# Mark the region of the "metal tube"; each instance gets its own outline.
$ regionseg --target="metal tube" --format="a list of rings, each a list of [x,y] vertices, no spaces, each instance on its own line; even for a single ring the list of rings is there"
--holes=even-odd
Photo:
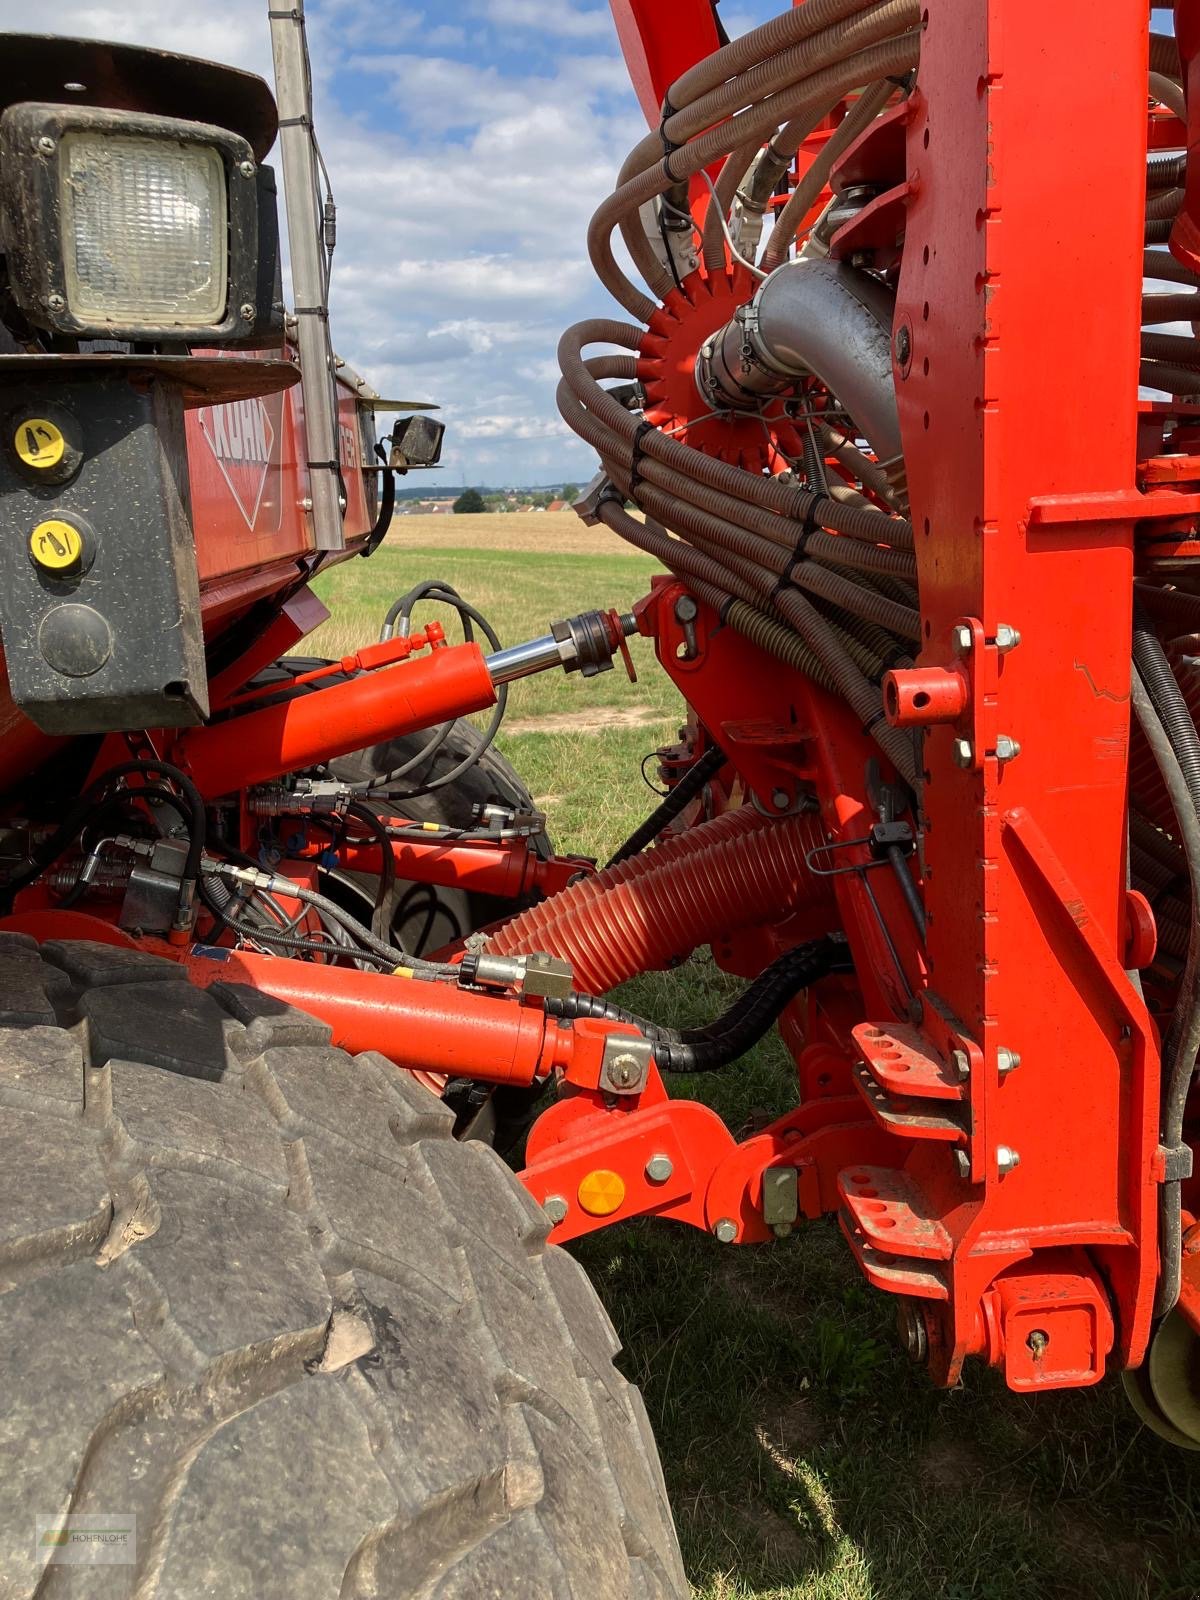
[[[705,348],[698,364],[698,381],[707,398],[735,408],[755,408],[763,397],[790,389],[801,377],[814,376],[833,392],[870,443],[883,469],[899,463],[902,453],[891,354],[892,296],[882,283],[839,262],[802,260],[782,264],[762,285],[754,297]]]
[[[561,642],[551,634],[503,649],[484,659],[494,685],[499,685],[564,664]]]
[[[340,479],[333,356],[328,327],[326,271],[323,259],[322,223],[317,211],[318,177],[311,121],[311,81],[305,38],[303,0],[293,0],[288,9],[274,9],[269,12],[274,69],[297,342],[300,355],[301,383],[314,538],[318,550],[344,549],[344,506]]]

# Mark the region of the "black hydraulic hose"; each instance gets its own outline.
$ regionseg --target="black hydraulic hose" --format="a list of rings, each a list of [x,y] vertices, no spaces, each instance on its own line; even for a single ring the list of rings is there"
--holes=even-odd
[[[718,1070],[743,1055],[766,1034],[795,995],[843,962],[847,950],[843,939],[827,937],[788,949],[765,969],[719,1018],[701,1027],[678,1031],[655,1024],[601,997],[577,993],[545,1002],[547,1014],[558,1018],[595,1017],[632,1024],[654,1043],[654,1060],[661,1070],[675,1072],[704,1072]]]
[[[625,841],[605,864],[610,867],[639,854],[681,813],[725,763],[726,757],[721,749],[714,744],[680,778],[661,803]]]
[[[1162,1141],[1169,1153],[1182,1146],[1184,1114],[1200,1040],[1200,955],[1196,918],[1193,910],[1187,956],[1174,1015],[1163,1046]],[[1179,759],[1135,663],[1131,688],[1133,709],[1157,763],[1174,810],[1184,848],[1194,907],[1200,905],[1200,821]],[[1155,1312],[1162,1317],[1174,1306],[1178,1297],[1181,1263],[1180,1181],[1174,1178],[1160,1185],[1160,1270]]]
[[[198,879],[204,842],[205,816],[204,802],[194,783],[182,770],[168,762],[156,759],[126,761],[107,769],[97,777],[71,809],[54,833],[33,852],[28,866],[14,874],[3,887],[4,900],[8,904],[18,890],[33,882],[57,860],[78,836],[96,809],[97,803],[111,782],[132,772],[161,774],[170,779],[180,788],[191,811],[189,831],[189,849],[184,868],[184,880],[194,882]]]
[[[376,937],[385,938],[387,931],[383,921],[385,908],[396,880],[395,860],[390,839],[386,828],[374,811],[362,803],[352,802],[347,808],[347,813],[365,826],[372,837],[379,845],[381,853],[381,865],[378,890],[374,898],[370,931]]]
[[[1135,604],[1133,642],[1133,654],[1136,667],[1157,714],[1163,725],[1181,767],[1196,810],[1200,814],[1200,738],[1190,712],[1160,641],[1140,604]]]

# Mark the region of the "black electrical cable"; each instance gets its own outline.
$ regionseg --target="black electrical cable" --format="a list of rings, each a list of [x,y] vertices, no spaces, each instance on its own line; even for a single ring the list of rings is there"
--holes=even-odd
[[[601,997],[575,993],[545,1001],[546,1014],[558,1018],[593,1017],[635,1025],[654,1045],[654,1061],[665,1072],[706,1072],[720,1069],[744,1054],[766,1034],[795,995],[846,961],[847,949],[843,939],[827,937],[788,949],[765,969],[719,1018],[701,1027],[679,1031],[657,1025]]]
[[[605,864],[610,867],[639,854],[674,820],[717,773],[727,760],[723,752],[718,746],[713,745],[690,767],[669,791],[662,802],[625,841]]]
[[[369,558],[382,543],[390,528],[393,519],[396,493],[396,471],[387,465],[388,457],[381,445],[376,443],[375,454],[384,464],[379,508],[375,524],[370,531],[361,553],[362,557]]]
[[[359,802],[351,802],[347,808],[347,814],[364,824],[379,846],[381,854],[381,864],[378,887],[375,897],[370,926],[371,934],[383,939],[388,931],[384,925],[384,913],[396,881],[396,868],[390,837],[380,818],[367,806]]]

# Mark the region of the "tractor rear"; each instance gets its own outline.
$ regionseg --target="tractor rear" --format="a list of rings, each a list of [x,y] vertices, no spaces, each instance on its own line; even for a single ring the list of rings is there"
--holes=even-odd
[[[1144,0],[1039,7],[986,0],[810,0],[730,44],[708,0],[612,0],[617,29],[649,126],[589,230],[592,263],[632,321],[592,320],[563,335],[558,407],[601,464],[576,509],[662,563],[648,595],[612,597],[507,649],[468,599],[417,574],[363,647],[332,663],[292,654],[326,614],[309,585],[317,570],[372,555],[386,535],[397,473],[437,462],[441,427],[419,402],[377,446],[374,411],[396,410],[335,357],[327,329],[333,218],[312,129],[302,8],[271,13],[279,108],[261,81],[204,62],[73,41],[10,38],[0,120],[3,735],[0,745],[0,1123],[5,1128],[8,1445],[25,1467],[0,1485],[5,1533],[47,1519],[49,1539],[10,1557],[14,1592],[67,1588],[72,1554],[115,1594],[682,1595],[688,1592],[643,1405],[612,1365],[613,1332],[564,1242],[640,1215],[693,1225],[722,1246],[769,1242],[833,1214],[865,1279],[895,1302],[903,1345],[944,1386],[982,1359],[1027,1394],[1122,1377],[1143,1420],[1181,1448],[1200,1449],[1200,1237],[1190,1098],[1200,1037],[1200,740],[1195,729],[1200,418],[1200,198],[1186,156],[1200,137],[1200,37],[1182,4],[1173,35],[1151,36]],[[659,753],[668,797],[606,867],[554,853],[527,791],[493,747],[509,682],[541,671],[609,671],[641,633],[689,708],[681,743]],[[776,1023],[797,1065],[796,1107],[740,1141],[706,1105],[667,1092],[670,1075],[730,1069]],[[726,1013],[684,1033],[622,1008],[611,991],[705,946],[747,985]],[[279,129],[295,304],[284,307],[270,151]],[[121,1516],[121,1559],[98,1564],[85,1524]],[[516,1179],[494,1150],[532,1120]],[[617,231],[645,287],[617,262]]]

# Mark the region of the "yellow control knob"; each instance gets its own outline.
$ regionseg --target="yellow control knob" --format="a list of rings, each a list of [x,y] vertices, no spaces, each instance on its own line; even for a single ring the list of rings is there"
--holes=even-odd
[[[67,449],[67,442],[61,429],[52,420],[42,417],[32,416],[21,419],[15,426],[13,443],[17,456],[26,467],[38,471],[49,471],[59,466]]]
[[[624,1201],[626,1190],[625,1182],[618,1173],[607,1169],[597,1169],[590,1172],[580,1181],[577,1192],[579,1204],[590,1216],[608,1216],[618,1210]]]
[[[44,520],[34,528],[30,536],[30,552],[35,563],[45,571],[60,572],[78,565],[82,558],[84,547],[83,535],[74,525],[60,518]]]

